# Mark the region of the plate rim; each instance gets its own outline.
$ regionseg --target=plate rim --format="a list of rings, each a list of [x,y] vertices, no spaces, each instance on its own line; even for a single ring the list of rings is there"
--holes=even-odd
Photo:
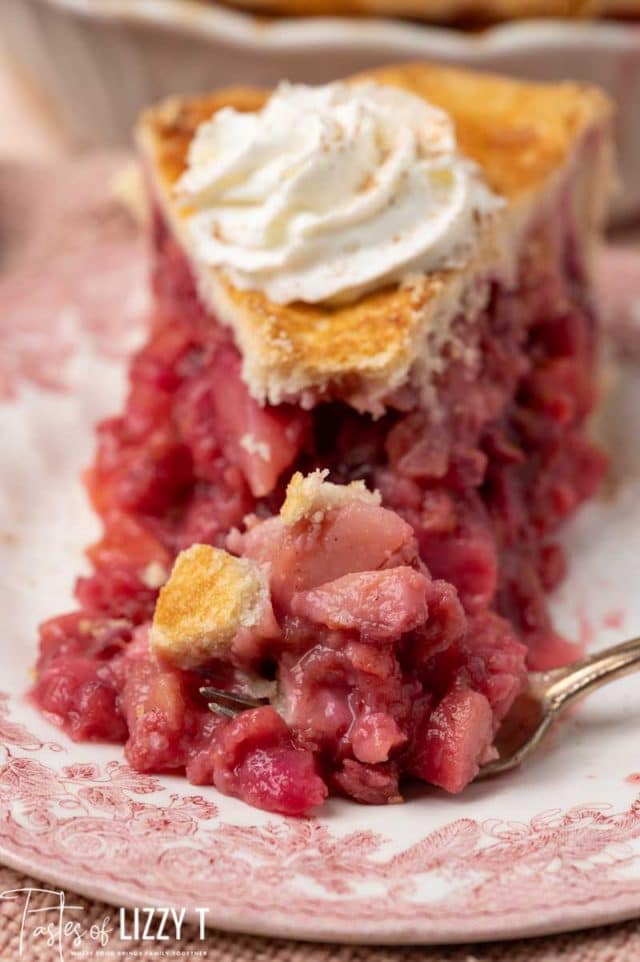
[[[244,918],[206,916],[207,932],[220,931],[225,933],[275,939],[299,941],[303,943],[374,946],[451,946],[502,941],[511,942],[579,932],[632,920],[640,917],[640,894],[619,897],[619,905],[594,909],[592,899],[570,908],[550,910],[537,921],[514,921],[505,926],[498,926],[491,919],[483,926],[474,919],[473,928],[465,930],[463,922],[445,927],[429,936],[396,923],[387,926],[387,930],[369,934],[359,933],[346,923],[344,928],[331,928],[331,922],[315,929],[311,926],[303,932],[284,918],[280,921],[257,920],[249,922]],[[0,840],[0,857],[6,867],[49,884],[61,887],[90,900],[100,901],[117,908],[136,908],[142,904],[141,899],[125,888],[120,889],[117,896],[107,885],[83,880],[71,882],[67,875],[48,866],[41,868],[37,862],[7,850]],[[145,896],[145,905],[164,908],[168,901]],[[194,911],[187,908],[184,919],[194,925],[200,918]],[[583,912],[588,905],[593,914],[586,920]]]

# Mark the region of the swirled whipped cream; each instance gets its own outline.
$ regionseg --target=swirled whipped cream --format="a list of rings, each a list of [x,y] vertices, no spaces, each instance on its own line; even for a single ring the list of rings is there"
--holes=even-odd
[[[480,169],[458,150],[453,123],[447,113],[400,89],[370,82],[361,84],[335,83],[321,87],[281,84],[260,111],[245,113],[227,107],[200,125],[190,145],[187,168],[175,187],[188,209],[187,228],[196,261],[222,269],[237,288],[260,290],[277,303],[348,300],[414,273],[459,265],[470,252],[481,220],[503,203],[484,183]]]

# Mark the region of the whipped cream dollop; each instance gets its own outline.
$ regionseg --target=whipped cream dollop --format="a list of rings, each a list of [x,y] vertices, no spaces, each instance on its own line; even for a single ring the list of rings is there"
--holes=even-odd
[[[187,168],[175,187],[188,209],[187,225],[194,256],[201,263],[222,269],[238,288],[260,290],[277,303],[348,300],[411,274],[460,265],[473,246],[480,220],[492,214],[503,203],[484,183],[480,169],[458,150],[453,122],[446,112],[399,88],[369,82],[360,84],[335,83],[317,87],[281,84],[259,112],[246,112],[225,108],[199,126],[189,148]]]

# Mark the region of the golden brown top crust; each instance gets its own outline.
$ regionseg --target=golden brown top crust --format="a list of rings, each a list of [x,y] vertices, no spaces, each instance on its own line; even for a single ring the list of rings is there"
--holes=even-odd
[[[640,17],[640,0],[599,0],[598,5],[598,13],[605,16],[617,17],[633,19]]]
[[[285,500],[280,510],[280,517],[285,524],[292,525],[304,520],[314,523],[320,523],[327,512],[356,500],[378,505],[382,504],[380,492],[368,490],[362,480],[354,481],[348,484],[335,484],[324,480],[329,473],[326,469],[313,471],[304,477],[299,471],[293,475],[288,485]]]
[[[602,15],[611,11],[617,13],[618,5],[634,5],[636,13],[640,12],[640,0],[225,0],[231,5],[258,12],[297,16],[314,15],[365,15],[410,16],[433,22],[483,23],[532,17],[585,17]]]
[[[357,407],[370,407],[367,395],[380,394],[386,383],[391,391],[406,379],[426,326],[459,272],[443,271],[425,276],[418,285],[395,286],[369,294],[353,303],[340,306],[272,303],[262,292],[239,291],[214,270],[201,283],[201,292],[212,309],[233,329],[244,360],[244,376],[254,397],[275,403],[284,398],[296,398],[305,390],[344,398]],[[469,71],[422,64],[386,68],[355,76],[354,80],[370,79],[409,90],[447,111],[454,121],[461,150],[480,165],[490,186],[508,200],[507,213],[534,198],[564,166],[582,135],[608,118],[611,107],[600,90],[571,84],[539,85]],[[268,97],[268,91],[249,88],[230,88],[219,92],[183,100],[173,99],[145,112],[139,126],[139,139],[163,202],[173,218],[180,221],[179,208],[170,190],[185,167],[188,147],[198,125],[225,105],[241,110],[258,110]],[[491,253],[485,250],[479,256],[490,259]]]
[[[202,544],[195,544],[178,555],[169,579],[160,592],[156,606],[151,631],[151,643],[153,651],[166,660],[184,669],[193,668],[226,651],[231,645],[239,630],[256,626],[263,616],[269,595],[267,575],[258,565],[246,559],[237,558],[220,549]]]
[[[357,75],[354,80],[371,80],[405,89],[439,106],[452,116],[461,150],[482,167],[489,184],[497,192],[511,198],[526,190],[536,190],[549,175],[563,163],[575,140],[585,128],[609,112],[609,102],[600,90],[570,83],[536,84],[517,81],[502,76],[422,64],[377,69]],[[267,101],[270,91],[255,88],[231,87],[214,93],[182,100],[170,100],[143,113],[142,125],[154,138],[157,164],[163,178],[173,184],[185,169],[188,147],[198,125],[222,107],[231,106],[240,111],[256,111]]]

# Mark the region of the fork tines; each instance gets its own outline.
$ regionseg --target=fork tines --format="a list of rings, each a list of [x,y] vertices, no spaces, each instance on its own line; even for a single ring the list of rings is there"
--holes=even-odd
[[[209,711],[231,718],[235,717],[242,712],[246,710],[259,707],[267,703],[267,699],[257,699],[212,687],[207,686],[199,688],[200,694],[207,700]]]

